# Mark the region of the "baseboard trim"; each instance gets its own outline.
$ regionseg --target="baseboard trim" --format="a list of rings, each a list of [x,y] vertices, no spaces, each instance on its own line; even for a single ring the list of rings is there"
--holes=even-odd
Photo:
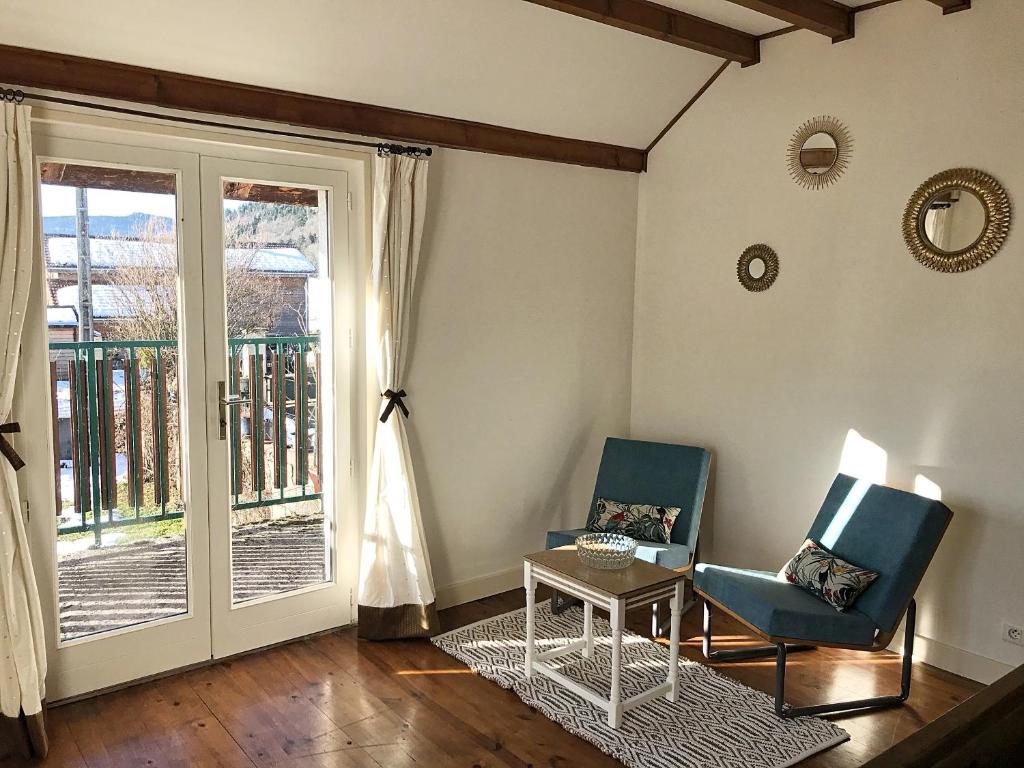
[[[914,661],[920,661],[949,672],[988,685],[1005,675],[1014,669],[1013,665],[1002,662],[917,634],[914,640]],[[902,652],[903,634],[901,631],[888,648],[898,652]]]
[[[455,583],[436,589],[436,600],[438,609],[444,609],[487,597],[523,586],[523,570],[520,566]]]

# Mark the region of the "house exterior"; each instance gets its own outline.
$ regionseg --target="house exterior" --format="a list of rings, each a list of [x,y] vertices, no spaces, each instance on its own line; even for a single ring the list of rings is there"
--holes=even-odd
[[[115,282],[119,268],[160,262],[147,251],[154,244],[143,241],[116,237],[91,237],[90,243],[93,327],[93,340],[116,338],[115,326],[149,303],[146,287]],[[270,336],[304,335],[309,319],[308,280],[317,276],[317,267],[297,248],[285,245],[267,245],[257,247],[224,249],[227,263],[243,264],[251,271],[278,279],[280,308],[268,332]],[[46,308],[49,342],[79,342],[78,277],[78,244],[75,235],[51,234],[44,237],[44,244],[49,304]],[[51,350],[56,406],[54,417],[60,462],[66,462],[72,459],[72,432],[68,362],[74,354],[66,350]],[[115,370],[112,395],[115,408],[123,408],[124,398],[123,370]]]
[[[225,248],[225,258],[228,263],[244,263],[252,271],[277,278],[281,287],[282,308],[274,319],[268,334],[285,336],[302,334],[308,321],[308,280],[317,275],[317,267],[296,247],[285,245],[264,245],[248,248]],[[144,249],[149,245],[143,241],[114,237],[90,237],[90,246],[94,333],[100,338],[130,310],[121,297],[134,287],[110,284],[118,268],[139,265],[145,257]],[[49,294],[48,320],[51,341],[77,341],[78,267],[77,239],[74,235],[51,234],[44,237],[44,246]]]

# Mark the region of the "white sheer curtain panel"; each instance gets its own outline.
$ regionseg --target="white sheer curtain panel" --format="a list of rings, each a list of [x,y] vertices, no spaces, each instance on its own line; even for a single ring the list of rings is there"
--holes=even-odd
[[[412,301],[424,223],[428,162],[414,157],[389,154],[375,158],[374,171],[372,256],[369,304],[377,347],[369,351],[376,367],[381,396],[380,418],[375,431],[361,551],[358,603],[358,631],[360,636],[377,640],[435,635],[439,629],[433,582],[423,528],[405,422],[410,413],[404,401],[403,377],[407,360]]]
[[[4,730],[15,732],[27,755],[44,755],[47,748],[42,714],[45,695],[46,654],[42,616],[15,472],[21,466],[11,436],[19,429],[11,413],[25,317],[33,268],[33,214],[34,192],[31,140],[30,107],[3,102],[0,123],[0,714]]]

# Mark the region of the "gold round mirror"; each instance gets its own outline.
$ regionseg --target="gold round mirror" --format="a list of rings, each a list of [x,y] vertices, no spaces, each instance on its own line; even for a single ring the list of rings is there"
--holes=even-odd
[[[821,189],[837,181],[846,169],[852,150],[852,138],[847,128],[836,118],[829,116],[819,116],[808,121],[798,128],[790,142],[788,153],[789,172],[796,182],[809,189]]]
[[[764,244],[754,244],[744,250],[739,259],[737,266],[737,273],[739,281],[748,291],[759,292],[766,290],[773,284],[779,273],[779,262],[777,254],[768,246]]]
[[[904,213],[903,230],[907,246],[916,259],[926,266],[941,272],[960,272],[975,268],[989,259],[1000,249],[1008,233],[1011,216],[1011,206],[1006,192],[992,176],[973,169],[953,169],[936,175],[921,185],[911,198]]]

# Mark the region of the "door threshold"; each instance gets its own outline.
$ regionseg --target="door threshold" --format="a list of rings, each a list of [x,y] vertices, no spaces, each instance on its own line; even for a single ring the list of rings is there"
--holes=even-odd
[[[52,702],[47,702],[46,709],[53,709],[91,699],[171,677],[194,670],[264,652],[276,648],[331,634],[339,631],[356,627],[356,622],[346,624],[248,650],[220,658],[212,658],[115,685]]]

